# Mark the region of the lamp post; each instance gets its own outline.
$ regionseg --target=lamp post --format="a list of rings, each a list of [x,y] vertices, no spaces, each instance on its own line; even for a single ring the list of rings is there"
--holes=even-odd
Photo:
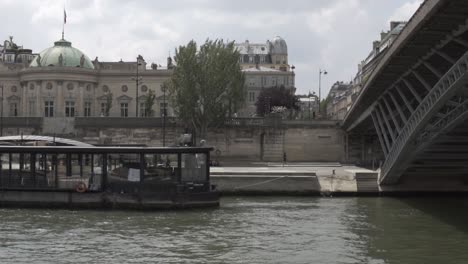
[[[319,99],[318,97],[319,101],[319,114],[321,114],[321,106],[320,108],[321,100],[321,76],[322,74],[326,75],[327,73],[327,71],[325,70],[319,69]]]
[[[2,85],[0,85],[1,91],[1,100],[0,113],[1,111],[0,116],[0,137],[3,136],[3,109],[4,93],[4,86]]]
[[[162,83],[161,88],[163,92],[163,111],[162,115],[163,119],[163,147],[165,147],[165,133],[166,115],[167,115],[166,108],[166,100],[165,96],[166,92],[166,85]]]

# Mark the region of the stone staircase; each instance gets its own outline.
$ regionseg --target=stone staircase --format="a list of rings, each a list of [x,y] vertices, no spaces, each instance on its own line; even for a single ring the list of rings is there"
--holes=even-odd
[[[283,159],[284,145],[284,137],[283,133],[285,132],[278,130],[274,130],[276,131],[269,131],[265,133],[263,145],[264,146],[263,151],[263,155],[262,160],[265,161],[282,161]]]

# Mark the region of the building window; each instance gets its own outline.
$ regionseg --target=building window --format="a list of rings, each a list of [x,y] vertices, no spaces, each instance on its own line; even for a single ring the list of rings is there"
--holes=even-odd
[[[91,115],[91,102],[85,102],[84,105],[84,116],[86,117],[90,117]]]
[[[101,117],[108,116],[109,113],[107,113],[107,104],[106,102],[102,102],[101,105],[101,114],[99,115],[103,116]]]
[[[34,101],[29,101],[29,116],[35,116],[36,114],[36,102]]]
[[[249,92],[249,100],[250,102],[254,102],[255,100],[255,92]]]
[[[14,117],[18,116],[18,104],[17,102],[14,102],[10,103],[10,116],[14,116]]]
[[[167,116],[167,109],[168,103],[164,102],[166,103],[160,103],[160,113],[161,117],[166,116]]]
[[[249,56],[248,55],[244,55],[243,58],[243,62],[245,63],[249,63]]]
[[[147,111],[146,110],[145,103],[143,102],[144,103],[139,103],[139,112],[140,117],[147,117],[148,115]]]
[[[128,103],[121,103],[120,106],[121,113],[121,117],[128,117]]]
[[[65,106],[65,116],[68,117],[74,117],[75,115],[75,102],[73,101],[66,101]]]
[[[52,101],[45,101],[45,112],[44,116],[47,117],[53,117],[54,115],[54,102]]]

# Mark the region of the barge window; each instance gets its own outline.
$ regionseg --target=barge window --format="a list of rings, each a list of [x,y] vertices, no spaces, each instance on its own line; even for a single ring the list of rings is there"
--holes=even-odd
[[[176,172],[178,162],[177,154],[144,154],[144,182],[148,184],[152,183],[171,182],[177,181]]]
[[[182,163],[181,167],[182,175],[182,182],[203,182],[207,181],[207,159],[206,154],[202,153],[195,154],[182,154]]]

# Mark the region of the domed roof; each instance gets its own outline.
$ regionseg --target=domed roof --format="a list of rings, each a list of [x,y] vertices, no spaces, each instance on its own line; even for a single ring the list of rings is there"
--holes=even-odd
[[[287,45],[284,39],[278,36],[277,36],[270,42],[271,44],[271,53],[274,54],[287,54]]]
[[[82,52],[71,45],[72,43],[62,39],[55,42],[53,47],[46,49],[34,58],[29,67],[57,66],[64,67],[79,67],[91,69],[94,69],[94,66],[89,58]]]

